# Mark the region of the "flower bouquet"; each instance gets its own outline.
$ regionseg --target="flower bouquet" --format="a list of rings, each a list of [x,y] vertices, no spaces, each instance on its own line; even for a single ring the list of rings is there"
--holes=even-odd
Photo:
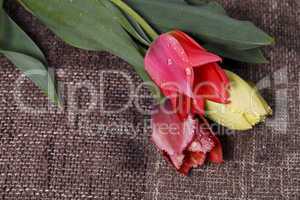
[[[221,5],[213,1],[199,0],[62,0],[17,0],[25,9],[37,18],[66,43],[78,48],[95,51],[107,51],[118,56],[126,61],[131,65],[145,82],[154,84],[155,88],[151,87],[154,96],[157,100],[157,108],[152,115],[152,141],[176,170],[183,174],[187,175],[191,168],[201,166],[208,160],[214,163],[223,163],[223,155],[221,143],[210,127],[207,119],[220,124],[232,130],[247,130],[265,119],[272,111],[253,84],[247,82],[236,74],[221,67],[223,58],[250,63],[268,63],[260,48],[274,43],[274,39],[250,22],[237,20],[230,17]],[[40,88],[54,104],[61,105],[61,100],[58,90],[55,85],[55,76],[48,70],[45,56],[35,43],[31,40],[5,12],[2,8],[0,14],[0,53],[6,57]],[[31,73],[37,71],[38,75]],[[4,0],[0,0],[2,6]]]

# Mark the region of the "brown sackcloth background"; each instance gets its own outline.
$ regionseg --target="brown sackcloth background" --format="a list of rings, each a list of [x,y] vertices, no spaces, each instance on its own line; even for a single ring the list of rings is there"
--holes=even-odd
[[[71,47],[65,44],[37,20],[29,14],[14,1],[9,0],[5,6],[10,15],[37,43],[46,55],[50,66],[55,69],[66,101],[63,111],[48,106],[47,100],[39,90],[27,79],[21,81],[21,89],[18,89],[16,82],[21,74],[8,60],[1,56],[0,63],[0,199],[81,199],[152,200],[245,199],[283,199],[300,200],[300,121],[299,117],[300,33],[300,0],[225,0],[221,1],[231,15],[237,18],[250,20],[267,32],[276,37],[277,44],[264,50],[271,63],[263,65],[247,65],[235,62],[227,62],[227,66],[244,77],[256,82],[264,78],[263,85],[269,86],[261,92],[274,109],[274,117],[250,131],[238,132],[222,137],[226,162],[219,166],[209,164],[193,171],[190,177],[182,177],[169,167],[149,141],[150,129],[144,126],[144,121],[150,117],[140,113],[132,102],[126,111],[115,114],[106,114],[101,111],[101,106],[107,110],[117,110],[128,101],[128,88],[125,78],[118,74],[109,74],[101,75],[102,70],[115,69],[130,75],[136,87],[141,81],[129,65],[118,58],[107,53],[88,52]],[[71,108],[78,107],[83,110],[88,107],[90,98],[96,95],[97,103],[89,113],[77,113]],[[151,99],[141,96],[149,93],[144,89],[139,96],[139,102],[142,108],[149,109],[153,103]],[[25,105],[46,110],[41,113],[26,112],[19,107],[18,96]],[[75,90],[81,84],[93,89],[92,95],[84,88]]]

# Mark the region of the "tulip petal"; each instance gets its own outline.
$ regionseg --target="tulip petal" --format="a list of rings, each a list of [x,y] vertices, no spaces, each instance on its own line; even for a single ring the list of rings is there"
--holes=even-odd
[[[210,128],[208,123],[205,118],[201,117],[197,120],[197,124],[198,128],[197,127],[195,136],[196,135],[193,141],[189,146],[184,155],[185,155],[184,159],[183,160],[181,156],[180,164],[182,164],[179,170],[179,172],[184,173],[182,174],[187,175],[191,169],[199,166],[203,165],[207,156],[207,153],[211,154],[212,158],[212,162],[219,163],[224,160],[223,159],[222,154],[222,148],[221,144]],[[177,170],[178,168],[181,165],[177,165]],[[177,164],[179,163],[178,161]]]
[[[201,152],[188,152],[183,163],[179,170],[179,172],[185,175],[188,175],[189,171],[193,168],[195,168],[199,166],[202,166],[205,162],[206,158],[206,154]]]
[[[207,147],[208,157],[211,162],[216,163],[220,163],[224,162],[223,159],[223,154],[222,145],[220,141],[216,135],[214,134],[209,125],[207,121],[204,117],[200,117],[199,122],[199,132],[200,136],[205,137],[202,139],[205,139],[207,143],[206,142]],[[211,144],[212,142],[213,146]],[[209,139],[206,138],[208,137]]]
[[[229,94],[228,93],[227,88],[229,84],[229,81],[224,71],[218,64],[214,63],[212,64],[208,64],[198,68],[195,68],[194,72],[195,74],[194,87],[194,91],[196,95],[196,98],[199,97],[219,103],[228,103]]]
[[[175,107],[176,109],[178,104],[178,99],[180,95],[179,96],[178,92],[170,91],[172,90],[162,89],[162,93],[167,97],[168,97],[168,101],[170,101],[174,111],[175,111]]]
[[[201,144],[201,148],[200,151],[206,153],[211,151],[215,146],[216,145],[215,142],[214,138],[215,136],[209,124],[205,118],[200,116],[198,120],[198,128],[196,133],[197,137],[197,141]]]
[[[179,97],[178,95],[176,109],[177,109],[177,113],[179,117],[181,120],[185,120],[190,114],[192,104],[192,100],[191,98],[184,95],[180,95]]]
[[[220,164],[224,162],[223,157],[223,153],[222,146],[220,141],[216,136],[212,135],[211,138],[214,140],[215,146],[209,153],[208,156],[209,161],[214,162],[212,163]]]
[[[188,35],[182,31],[178,30],[173,30],[175,31],[171,31],[170,34],[174,36],[178,41],[180,41],[181,44],[187,44],[185,45],[189,47],[187,48],[195,49],[203,51],[205,51],[205,49],[201,46],[193,39]]]
[[[205,101],[200,95],[196,95],[194,99],[193,100],[192,112],[193,114],[197,114],[203,116],[205,113]]]
[[[193,76],[193,69],[189,65],[188,58],[183,49],[181,45],[174,37],[169,34],[162,34],[156,39],[149,49],[146,55],[145,60],[145,68],[155,83],[161,88],[179,92],[191,97],[193,96],[192,87],[194,77]]]
[[[219,62],[223,60],[218,56],[212,53],[209,53],[194,40],[186,34],[184,32],[176,30],[177,31],[172,31],[170,34],[174,36],[181,45],[188,57],[189,63],[192,67],[195,67],[205,65],[210,63]]]
[[[175,168],[179,170],[183,164],[184,163],[185,155],[183,154],[179,155],[175,155],[169,156],[169,158],[171,162],[174,166]]]
[[[184,122],[179,118],[177,114],[172,111],[172,106],[170,101],[166,101],[165,105],[159,109],[157,113],[152,116],[153,124],[152,123],[153,129],[152,140],[156,145],[159,149],[165,152],[170,156],[177,156],[182,155],[184,151],[194,138],[195,120],[192,119],[192,117],[188,117]]]

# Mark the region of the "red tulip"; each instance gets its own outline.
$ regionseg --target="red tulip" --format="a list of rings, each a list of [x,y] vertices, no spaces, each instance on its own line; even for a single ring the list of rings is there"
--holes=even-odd
[[[219,103],[228,103],[228,94],[226,88],[229,83],[229,81],[225,73],[218,64],[221,60],[221,58],[214,54],[208,52],[186,34],[180,31],[174,31],[160,35],[153,43],[146,54],[145,61],[145,68],[146,70],[153,80],[160,88],[164,95],[171,99],[173,107],[181,109],[178,112],[183,119],[187,117],[190,112],[204,115],[204,101],[207,99]]]
[[[168,161],[170,161],[177,170],[185,175],[187,175],[191,168],[203,165],[207,157],[211,162],[218,163],[222,163],[223,159],[222,146],[218,138],[214,135],[205,119],[201,117],[199,119],[193,118],[190,114],[185,120],[181,120],[178,115],[174,112],[170,101],[167,100],[164,105],[160,107],[156,113],[152,117],[152,125],[153,129],[152,140],[156,144],[157,148],[161,150]]]

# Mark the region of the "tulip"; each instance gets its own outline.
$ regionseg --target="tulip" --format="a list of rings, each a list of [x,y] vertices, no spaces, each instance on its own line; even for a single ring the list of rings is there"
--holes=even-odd
[[[180,31],[174,31],[160,35],[148,49],[145,59],[145,69],[153,80],[159,87],[164,95],[170,99],[174,108],[179,108],[178,113],[184,120],[190,113],[203,115],[204,113],[205,100],[208,100],[219,103],[228,103],[228,96],[227,87],[229,81],[225,73],[217,63],[221,61],[220,57],[207,51],[186,34]]]
[[[191,168],[203,165],[207,157],[212,163],[222,163],[223,159],[222,146],[218,138],[214,135],[205,119],[201,117],[199,118],[195,118],[190,115],[184,120],[181,120],[178,115],[174,111],[171,103],[168,99],[164,105],[160,106],[157,112],[152,115],[152,125],[153,131],[152,136],[152,140],[157,147],[163,154],[168,161],[182,174],[187,175]]]
[[[229,76],[230,84],[229,94],[230,96],[230,103],[225,105],[226,104],[221,104],[210,101],[206,101],[206,116],[210,119],[230,129],[235,130],[245,130],[252,129],[252,127],[260,122],[264,121],[267,116],[272,114],[272,110],[265,101],[259,93],[256,88],[252,86],[242,79],[237,75],[229,71],[226,71],[228,78]]]

